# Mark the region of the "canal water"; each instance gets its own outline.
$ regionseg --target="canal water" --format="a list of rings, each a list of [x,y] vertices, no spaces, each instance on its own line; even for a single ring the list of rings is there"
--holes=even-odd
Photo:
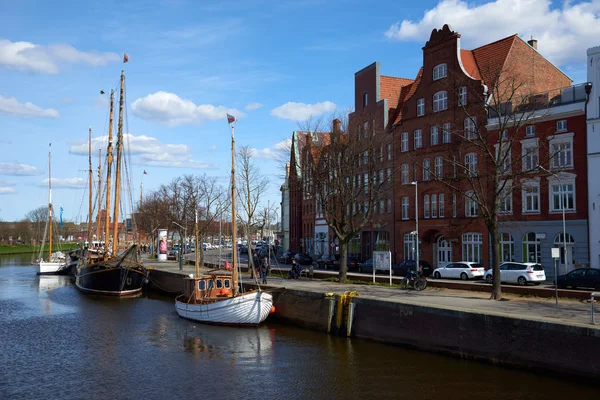
[[[208,396],[224,399],[437,399],[549,399],[568,393],[571,398],[598,398],[600,389],[568,379],[560,379],[522,370],[514,370],[364,341],[348,339],[272,323],[256,328],[234,328],[203,325],[177,317],[172,298],[150,296],[131,299],[114,299],[84,295],[78,292],[67,277],[37,276],[27,257],[0,257],[0,399],[199,399]]]

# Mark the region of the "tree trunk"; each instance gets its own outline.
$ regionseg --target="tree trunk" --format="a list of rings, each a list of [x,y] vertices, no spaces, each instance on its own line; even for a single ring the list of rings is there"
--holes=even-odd
[[[496,221],[491,223],[488,227],[488,231],[490,236],[490,240],[492,260],[492,268],[493,278],[491,299],[497,300],[501,300],[502,296],[501,289],[499,249],[498,250],[499,242],[498,229],[497,216]]]
[[[339,282],[341,283],[345,283],[347,278],[347,263],[348,255],[347,257],[348,241],[346,240],[340,240],[340,261],[339,278]]]

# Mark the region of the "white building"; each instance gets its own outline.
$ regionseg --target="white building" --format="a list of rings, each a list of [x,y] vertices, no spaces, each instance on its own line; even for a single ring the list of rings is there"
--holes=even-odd
[[[600,46],[587,49],[587,81],[592,84],[587,107],[587,133],[588,187],[589,248],[590,254],[590,266],[594,268],[600,268],[600,180],[594,173],[600,170]]]

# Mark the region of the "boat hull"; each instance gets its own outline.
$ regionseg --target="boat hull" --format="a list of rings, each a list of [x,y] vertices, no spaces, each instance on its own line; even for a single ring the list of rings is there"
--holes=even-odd
[[[179,316],[185,318],[196,321],[205,323],[227,325],[237,325],[256,326],[263,322],[268,316],[273,305],[273,299],[271,294],[263,291],[257,291],[236,296],[231,298],[219,299],[213,302],[207,303],[188,303],[176,298],[176,309]]]
[[[107,265],[103,263],[97,263],[80,268],[76,271],[75,280],[76,286],[80,291],[91,294],[114,296],[135,296],[141,293],[146,277],[146,273],[144,269],[140,267],[115,267]]]
[[[37,273],[39,275],[58,275],[67,274],[68,270],[67,266],[64,261],[58,262],[45,262],[43,261],[38,264]]]

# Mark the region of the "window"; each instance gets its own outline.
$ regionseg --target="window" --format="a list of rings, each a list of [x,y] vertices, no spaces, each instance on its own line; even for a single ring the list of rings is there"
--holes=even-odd
[[[502,214],[512,214],[512,179],[507,181],[499,181],[499,185],[502,189],[499,194],[499,207],[498,211]]]
[[[539,164],[539,155],[538,139],[534,137],[534,139],[521,140],[522,148],[522,170],[525,172],[531,172],[536,171]]]
[[[459,88],[458,97],[458,106],[463,106],[467,104],[467,88],[465,87],[461,87]]]
[[[387,213],[391,213],[392,211],[392,201],[391,199],[387,199]]]
[[[356,131],[358,140],[359,139],[361,138],[361,125],[359,124],[357,124]]]
[[[385,172],[382,168],[379,172],[379,183],[380,185],[384,183],[384,172]]]
[[[414,131],[414,149],[421,148],[422,146],[422,130],[420,129],[418,129]]]
[[[392,160],[392,154],[393,156],[392,149],[392,144],[387,144],[387,160]]]
[[[447,66],[445,62],[434,67],[433,72],[433,80],[436,80],[447,77]]]
[[[502,174],[511,173],[511,149],[509,143],[504,143],[501,145],[495,144],[496,154],[496,164],[499,168]],[[499,150],[502,149],[502,151]]]
[[[424,198],[424,218],[430,218],[430,200],[429,195],[425,195]]]
[[[500,233],[500,246],[501,262],[510,262],[514,261],[514,242],[512,236],[508,233]]]
[[[369,192],[369,177],[368,173],[364,173],[363,182],[364,188],[364,192],[367,193]]]
[[[457,198],[456,194],[453,194],[452,202],[453,214],[452,212],[453,218],[455,218],[457,217]]]
[[[526,126],[526,135],[527,137],[531,137],[535,136],[536,130],[534,125],[528,125],[530,126]]]
[[[404,184],[408,184],[409,182],[409,165],[407,164],[403,164],[401,167],[401,183]]]
[[[408,220],[409,218],[409,198],[407,197],[403,197],[402,200],[402,219],[404,220]]]
[[[368,138],[369,136],[369,128],[368,121],[365,121],[363,124],[363,134],[364,138]]]
[[[567,121],[565,120],[559,120],[561,121],[557,121],[556,126],[556,131],[559,132],[566,131],[567,129]]]
[[[502,139],[506,141],[507,140],[509,139],[509,131],[508,129],[504,129],[502,132]]]
[[[368,93],[366,92],[364,93],[363,94],[363,108],[368,106]]]
[[[463,253],[462,258],[464,261],[468,261],[481,263],[482,257],[482,246],[483,242],[482,238],[482,234],[478,233],[467,233],[462,235]]]
[[[448,107],[447,92],[445,91],[440,91],[436,93],[435,93],[433,97],[433,112],[437,112],[439,111],[446,110]]]
[[[541,246],[540,239],[538,239],[537,234],[532,232],[524,234],[522,242],[523,246],[523,262],[530,262],[541,263]]]
[[[369,152],[367,151],[366,150],[363,154],[363,163],[364,165],[368,165],[369,161]]]
[[[423,181],[429,181],[430,179],[430,161],[429,159],[425,159],[424,161],[423,159]]]
[[[550,184],[550,211],[562,211],[563,206],[565,211],[575,211],[575,186],[574,181],[571,183],[566,183],[562,185],[556,180],[552,180]]]
[[[437,218],[437,209],[438,205],[437,200],[437,196],[436,194],[432,194],[431,197],[431,218]]]
[[[384,213],[385,211],[385,202],[382,198],[379,202],[379,213]]]
[[[408,132],[402,132],[401,137],[401,151],[404,152],[408,151]]]
[[[467,170],[467,173],[471,176],[473,176],[477,174],[477,164],[478,162],[476,153],[470,153],[465,156],[465,166]]]
[[[430,145],[437,145],[439,142],[439,127],[437,126],[432,126],[430,130]]]
[[[451,128],[450,123],[446,123],[444,124],[443,125],[443,143],[450,143],[451,141],[451,131],[450,133]]]
[[[418,181],[418,166],[415,162],[415,164],[413,164],[413,181],[416,182]]]
[[[440,156],[439,156],[435,158],[435,174],[437,179],[440,179],[443,175],[443,158]]]
[[[557,247],[561,249],[560,254],[560,264],[565,264],[565,243],[567,249],[566,251],[571,253],[571,257],[570,264],[576,264],[575,257],[575,242],[572,236],[568,232],[564,236],[562,232],[555,236],[554,243],[554,247]],[[595,270],[588,270],[588,275],[590,275],[590,272]]]
[[[417,100],[417,116],[423,116],[425,113],[425,99],[423,98],[421,98]]]
[[[465,138],[470,140],[475,139],[477,135],[476,122],[476,118],[474,117],[469,117],[464,120],[464,134]]]
[[[531,180],[523,183],[522,196],[522,201],[523,205],[522,210],[523,213],[540,213],[540,196],[539,181],[535,180]]]
[[[387,168],[386,173],[388,183],[389,182],[391,182],[391,168]]]
[[[465,194],[465,215],[468,217],[476,217],[478,214],[478,206],[475,193],[472,191],[470,191]]]
[[[554,135],[550,140],[550,153],[551,161],[550,165],[552,169],[558,169],[573,168],[573,148],[572,144],[573,140],[573,134]]]
[[[438,199],[439,199],[438,204],[439,202],[439,218],[443,218],[445,217],[445,213],[444,194],[439,194]]]
[[[404,258],[407,260],[415,260],[417,239],[415,234],[404,234]],[[420,244],[420,239],[419,242]]]
[[[452,160],[453,174],[453,178],[456,178],[457,174],[457,169],[456,156],[452,156]]]

